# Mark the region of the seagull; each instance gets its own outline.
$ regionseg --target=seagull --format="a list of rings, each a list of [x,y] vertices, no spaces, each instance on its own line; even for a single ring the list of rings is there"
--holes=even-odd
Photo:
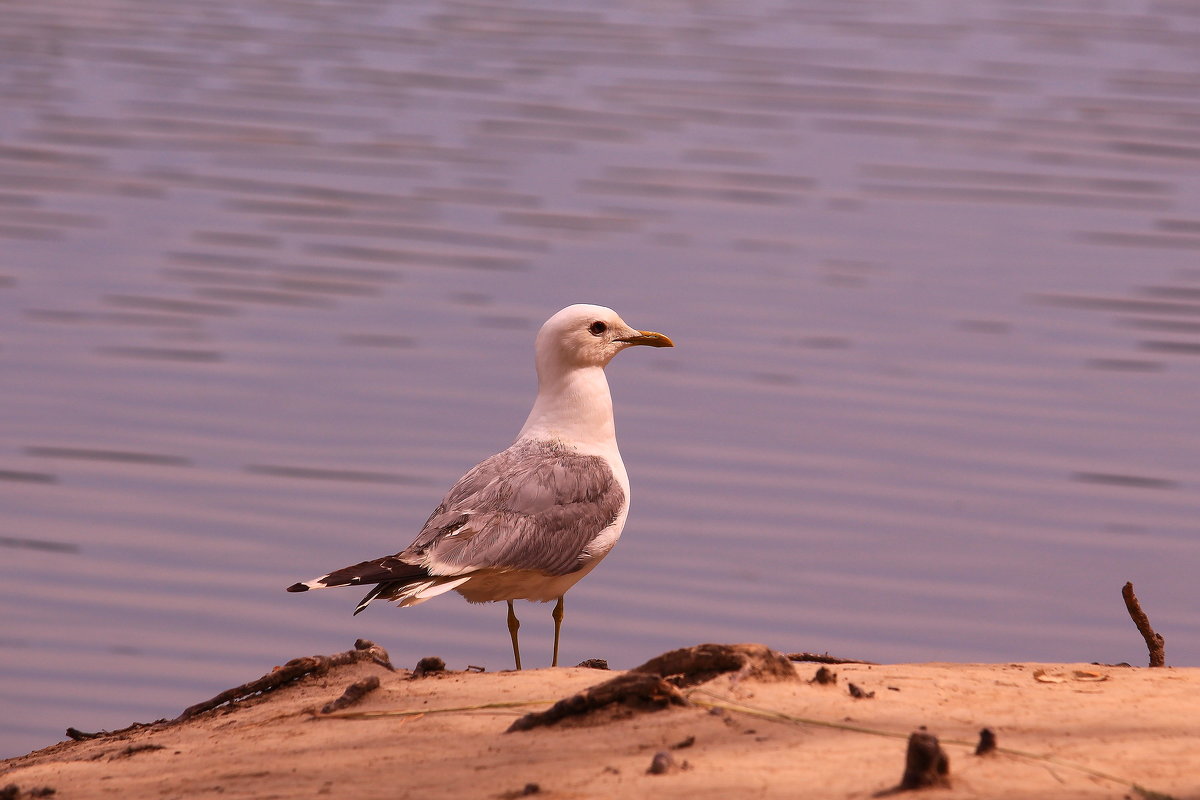
[[[534,345],[539,391],[526,421],[512,445],[473,467],[452,486],[411,544],[398,553],[349,566],[287,588],[288,592],[343,586],[373,586],[353,611],[358,614],[377,598],[410,607],[453,589],[471,603],[507,601],[507,620],[517,671],[522,668],[513,600],[557,601],[552,612],[554,631],[552,666],[557,666],[564,594],[606,556],[619,539],[628,514],[630,490],[628,477],[617,446],[611,396],[604,370],[617,353],[632,346],[674,347],[672,340],[664,334],[631,328],[611,308],[578,303],[558,311],[541,327]]]

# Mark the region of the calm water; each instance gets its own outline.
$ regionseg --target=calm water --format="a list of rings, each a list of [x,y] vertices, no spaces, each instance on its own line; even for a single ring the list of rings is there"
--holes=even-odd
[[[473,607],[451,596],[408,611],[379,607],[352,619],[357,592],[285,595],[286,584],[405,546],[454,478],[513,438],[533,398],[532,337],[543,318],[571,301],[610,304],[634,325],[670,333],[677,349],[624,353],[609,370],[634,506],[621,546],[567,598],[564,660],[605,657],[619,668],[697,641],[743,641],[878,660],[1145,660],[1118,591],[1132,579],[1175,665],[1200,665],[1200,424],[1200,18],[1188,3],[890,3],[541,4],[333,2],[187,3],[170,0],[44,0],[6,4],[0,49],[0,362],[4,383],[0,467],[0,757],[56,742],[68,724],[91,731],[165,716],[296,656],[344,650],[360,635],[383,643],[400,665],[438,653],[452,665],[510,666],[503,605]],[[523,645],[531,665],[549,663],[550,606],[524,606]]]

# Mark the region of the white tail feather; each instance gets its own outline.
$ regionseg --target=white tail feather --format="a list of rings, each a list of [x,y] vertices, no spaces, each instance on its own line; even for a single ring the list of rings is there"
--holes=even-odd
[[[469,580],[471,576],[452,579],[436,578],[406,585],[395,601],[401,607],[417,605],[427,600],[452,590]]]

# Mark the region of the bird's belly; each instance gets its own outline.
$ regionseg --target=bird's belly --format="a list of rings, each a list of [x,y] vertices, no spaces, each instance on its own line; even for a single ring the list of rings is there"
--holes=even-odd
[[[601,559],[595,558],[578,571],[564,575],[552,576],[533,571],[518,570],[489,572],[476,574],[455,590],[470,602],[477,603],[522,599],[539,602],[546,602],[560,598],[576,583],[591,571]]]

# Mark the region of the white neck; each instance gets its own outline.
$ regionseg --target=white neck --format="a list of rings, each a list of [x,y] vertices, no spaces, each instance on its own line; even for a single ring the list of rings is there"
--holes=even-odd
[[[610,391],[603,368],[596,366],[557,371],[539,369],[539,391],[532,409],[517,439],[563,440],[586,450],[615,450],[615,428]]]

